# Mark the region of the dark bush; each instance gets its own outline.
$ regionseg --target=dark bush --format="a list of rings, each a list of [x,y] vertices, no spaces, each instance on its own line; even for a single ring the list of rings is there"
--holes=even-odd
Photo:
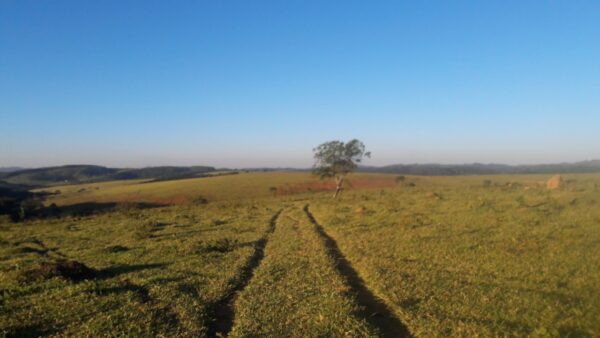
[[[99,273],[97,270],[88,267],[84,264],[73,260],[62,259],[54,262],[45,262],[33,269],[25,271],[21,276],[21,282],[30,282],[40,280],[46,280],[55,277],[60,277],[70,281],[77,282],[88,279],[92,279],[98,277]]]
[[[216,252],[223,253],[233,251],[237,245],[239,241],[226,238],[221,238],[221,239],[203,242],[199,243],[197,249],[197,253],[205,253]]]
[[[192,204],[199,205],[207,204],[208,202],[209,201],[205,198],[201,196],[198,196],[191,200],[191,202]]]
[[[119,245],[115,245],[106,248],[106,251],[111,253],[115,253],[127,251],[130,249],[124,246]]]
[[[226,220],[216,219],[215,218],[212,222],[213,226],[218,226],[226,224],[227,222]]]

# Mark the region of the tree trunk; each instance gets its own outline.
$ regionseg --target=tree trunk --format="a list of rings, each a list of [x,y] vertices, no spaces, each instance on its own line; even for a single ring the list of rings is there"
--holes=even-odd
[[[336,190],[334,195],[334,199],[337,198],[340,193],[343,189],[343,184],[344,178],[342,177],[337,177],[335,178],[336,184]]]

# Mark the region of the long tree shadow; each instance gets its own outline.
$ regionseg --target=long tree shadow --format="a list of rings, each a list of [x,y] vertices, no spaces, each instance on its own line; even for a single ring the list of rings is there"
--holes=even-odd
[[[151,299],[150,294],[148,288],[141,285],[137,285],[127,280],[123,282],[122,281],[121,285],[110,287],[100,289],[96,291],[96,293],[102,295],[121,294],[129,292],[134,293],[139,298],[140,302],[145,303],[149,302]]]
[[[137,295],[139,299],[143,304],[151,301],[150,293],[146,286],[136,284],[125,278],[120,285],[97,290],[97,293],[105,295],[112,294],[119,294],[127,292],[132,292]],[[155,263],[151,264],[121,265],[116,265],[100,270],[97,276],[102,279],[106,279],[116,277],[128,273],[141,271],[149,269],[157,269],[166,267],[169,264],[159,263]]]
[[[214,320],[209,327],[208,334],[209,337],[224,337],[228,335],[232,328],[235,317],[234,303],[237,296],[249,283],[254,274],[254,270],[257,268],[264,257],[264,252],[268,239],[268,235],[275,231],[276,223],[283,209],[281,209],[274,214],[269,223],[269,226],[264,236],[254,243],[255,249],[253,255],[247,261],[245,265],[231,283],[233,285],[225,297],[212,306],[211,311],[214,317]]]
[[[323,238],[326,248],[336,262],[336,267],[339,273],[345,278],[347,283],[356,294],[358,301],[363,308],[360,314],[363,317],[374,327],[378,328],[382,337],[412,337],[406,326],[397,318],[389,307],[378,297],[371,292],[367,287],[364,281],[354,269],[341,252],[335,240],[327,234],[323,228],[317,221],[309,209],[308,203],[303,209],[310,221],[314,226],[319,235]]]
[[[106,278],[110,278],[118,276],[123,274],[145,270],[150,269],[157,269],[166,267],[169,264],[159,263],[154,263],[152,264],[147,264],[125,265],[116,265],[105,268],[100,271],[101,276]]]
[[[42,206],[34,205],[26,207],[21,207],[17,204],[11,206],[10,210],[5,206],[0,208],[0,214],[9,214],[11,218],[14,222],[39,218],[43,219],[48,218],[75,217],[81,217],[117,211],[125,211],[130,210],[155,208],[167,206],[166,204],[139,202],[128,202],[124,203],[110,202],[101,203],[99,202],[84,202],[70,205],[58,206],[54,203],[48,206]]]
[[[45,336],[49,336],[55,333],[55,330],[50,329],[51,324],[47,323],[39,324],[27,325],[19,326],[19,325],[11,327],[10,326],[3,329],[3,333],[8,337],[33,338]]]
[[[164,207],[165,204],[138,202],[123,203],[109,202],[104,203],[94,202],[86,202],[82,203],[67,205],[58,207],[58,216],[84,216],[118,210],[133,209],[147,209],[160,207]]]

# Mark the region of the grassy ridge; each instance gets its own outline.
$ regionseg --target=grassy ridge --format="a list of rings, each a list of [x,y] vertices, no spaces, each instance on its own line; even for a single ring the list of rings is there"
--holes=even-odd
[[[337,242],[341,250],[360,273],[371,289],[388,302],[416,336],[496,336],[500,335],[569,336],[597,336],[600,331],[600,272],[597,268],[600,264],[600,192],[597,187],[600,180],[599,175],[577,175],[565,177],[570,181],[562,190],[550,191],[538,186],[529,187],[521,185],[531,181],[532,177],[499,177],[495,179],[518,181],[522,184],[494,184],[484,187],[480,178],[454,178],[440,184],[430,181],[412,188],[402,187],[374,192],[356,192],[348,194],[338,203],[325,198],[314,204],[314,214]]]
[[[92,165],[67,165],[65,166],[17,170],[19,171],[0,172],[0,180],[15,184],[21,184],[31,186],[48,186],[61,185],[67,183],[71,184],[91,182],[99,182],[117,180],[142,179],[160,179],[189,177],[215,171],[215,168],[204,166],[178,167],[169,166],[132,169],[107,168],[107,167]]]
[[[265,257],[257,269],[251,282],[238,298],[236,304],[236,321],[230,336],[237,337],[259,336],[282,337],[309,337],[342,336],[353,337],[374,336],[376,331],[363,320],[355,315],[359,310],[353,296],[341,277],[335,270],[332,258],[328,256],[321,240],[299,206],[285,209],[280,218],[275,231],[270,238],[265,250]]]

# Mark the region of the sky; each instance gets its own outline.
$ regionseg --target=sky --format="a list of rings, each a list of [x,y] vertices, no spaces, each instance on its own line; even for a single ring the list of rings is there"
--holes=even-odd
[[[600,159],[600,2],[594,1],[126,1],[1,0],[0,5],[0,166],[36,167],[69,164],[95,164],[120,167],[139,167],[161,165],[212,165],[220,167],[309,167],[312,163],[312,148],[325,141],[361,139],[373,154],[367,165],[406,163],[490,163],[529,164]]]

